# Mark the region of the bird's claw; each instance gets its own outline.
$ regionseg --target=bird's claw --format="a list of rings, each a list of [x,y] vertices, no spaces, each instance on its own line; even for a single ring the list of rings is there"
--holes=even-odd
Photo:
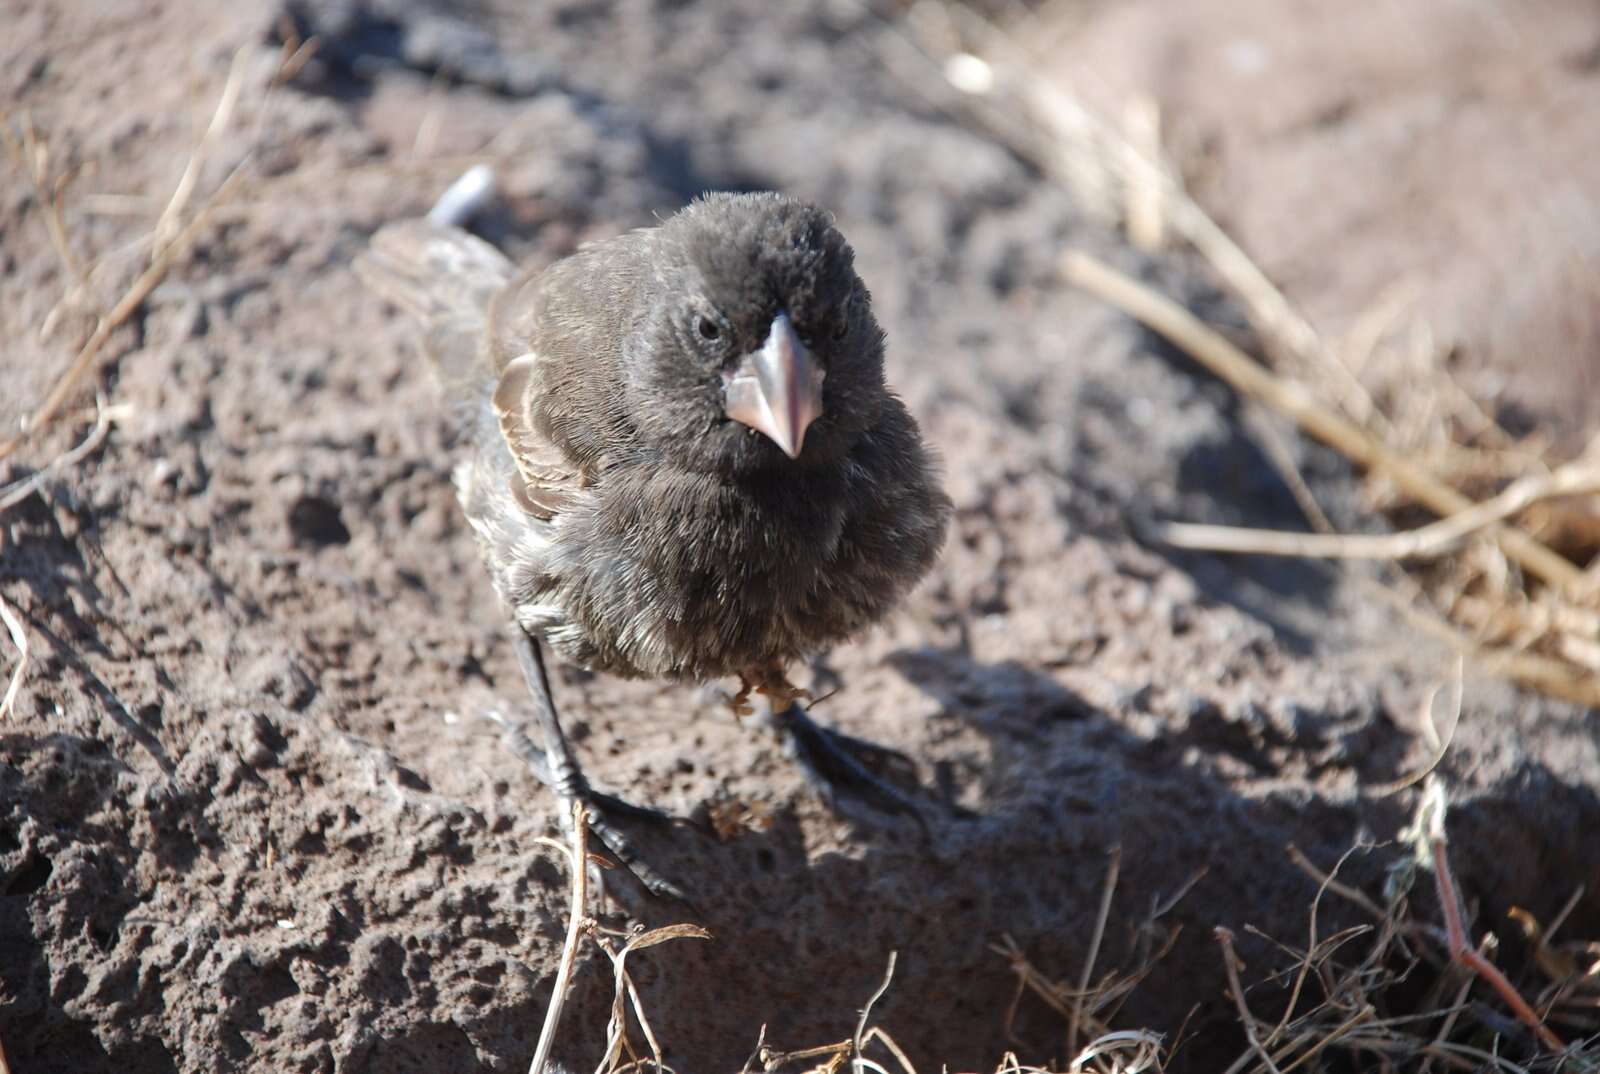
[[[684,892],[649,864],[615,823],[619,819],[637,820],[660,825],[673,825],[675,818],[660,810],[639,805],[590,787],[580,773],[570,770],[560,778],[553,769],[549,752],[534,743],[520,723],[495,712],[488,716],[502,728],[502,743],[524,762],[533,776],[555,792],[559,800],[562,827],[569,839],[573,838],[572,821],[575,806],[581,804],[584,808],[588,830],[614,859],[652,895],[675,900],[693,908]]]
[[[585,807],[589,831],[622,868],[653,896],[674,900],[693,909],[693,905],[683,890],[649,864],[626,835],[615,826],[614,820],[623,817],[663,825],[672,824],[674,819],[669,814],[601,792],[586,790],[583,794],[563,803],[569,810],[575,802],[581,801]]]
[[[726,703],[739,719],[753,715],[755,709],[750,700],[752,694],[758,694],[768,699],[774,712],[781,712],[795,706],[799,703],[814,700],[810,690],[796,686],[789,681],[783,667],[776,665],[752,667],[740,673],[741,687],[737,693],[727,698]]]

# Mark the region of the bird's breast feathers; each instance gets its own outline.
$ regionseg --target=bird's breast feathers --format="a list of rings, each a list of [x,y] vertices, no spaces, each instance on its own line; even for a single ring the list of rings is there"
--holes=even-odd
[[[462,502],[481,542],[498,590],[524,629],[541,636],[569,662],[620,675],[701,680],[738,673],[742,668],[799,657],[858,633],[882,617],[930,563],[943,529],[896,541],[882,531],[881,517],[898,497],[918,490],[884,488],[885,477],[858,458],[820,473],[795,469],[783,479],[742,482],[641,462],[617,464],[587,480],[559,463],[525,424],[507,418],[503,400],[493,405],[492,443],[457,476]]]

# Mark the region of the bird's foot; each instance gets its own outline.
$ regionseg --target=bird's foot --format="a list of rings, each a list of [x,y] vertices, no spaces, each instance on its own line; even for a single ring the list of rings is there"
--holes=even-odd
[[[585,809],[589,831],[619,864],[653,896],[675,900],[693,909],[693,905],[683,890],[651,865],[615,823],[619,818],[638,820],[657,825],[672,825],[676,819],[663,811],[638,805],[615,796],[584,787],[561,796],[563,807],[566,811],[565,827],[571,828],[572,807],[581,802]]]
[[[914,771],[914,763],[905,753],[819,725],[801,705],[792,703],[775,715],[790,751],[807,780],[830,809],[840,812],[842,796],[848,795],[883,812],[909,815],[927,835],[927,821],[911,798],[878,773],[889,768]]]
[[[683,890],[650,865],[628,836],[616,824],[624,820],[640,821],[659,826],[673,825],[677,819],[661,810],[636,804],[590,787],[581,773],[572,768],[559,773],[553,771],[550,754],[534,743],[520,724],[497,713],[491,713],[489,717],[501,727],[503,744],[524,762],[533,776],[555,792],[560,804],[562,829],[570,841],[576,835],[572,829],[575,805],[583,804],[588,831],[622,867],[653,896],[672,899],[693,908]]]
[[[741,687],[737,693],[727,698],[727,703],[736,716],[741,719],[753,714],[755,709],[750,700],[752,693],[761,695],[769,700],[773,712],[782,712],[795,706],[797,702],[814,700],[812,693],[791,683],[782,665],[773,664],[753,667],[740,673]]]

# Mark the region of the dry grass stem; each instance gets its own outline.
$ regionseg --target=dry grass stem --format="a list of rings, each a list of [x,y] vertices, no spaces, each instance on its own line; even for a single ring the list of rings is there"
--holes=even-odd
[[[1409,595],[1381,585],[1366,585],[1366,591],[1387,603],[1412,626],[1450,646],[1458,653],[1471,658],[1474,670],[1481,674],[1501,676],[1551,695],[1592,707],[1600,707],[1600,677],[1563,659],[1538,653],[1486,647],[1479,638],[1469,635],[1452,623],[1412,604],[1419,594]],[[1402,585],[1410,583],[1409,576],[1401,576]]]
[[[1562,907],[1552,919],[1548,927],[1544,930],[1541,939],[1545,942],[1549,943],[1581,901],[1587,890],[1583,885],[1579,885],[1574,890]]]
[[[1126,999],[1172,950],[1182,932],[1181,926],[1167,926],[1159,923],[1192,889],[1206,873],[1202,869],[1185,880],[1171,896],[1153,898],[1149,912],[1134,932],[1131,970],[1113,970],[1094,982],[1094,966],[1098,963],[1120,870],[1121,850],[1112,851],[1093,934],[1075,987],[1049,979],[1033,966],[1014,939],[1006,935],[989,948],[1006,958],[1017,979],[1017,990],[1008,1006],[1004,1024],[1007,1036],[1016,1041],[1014,1025],[1022,995],[1031,992],[1067,1022],[1067,1038],[1073,1037],[1072,1026],[1090,1041],[1081,1050],[1075,1044],[1065,1053],[1073,1058],[1068,1070],[1118,1074],[1161,1069],[1164,1035],[1144,1029],[1115,1031],[1110,1024]],[[1014,1055],[1008,1057],[1012,1067],[1002,1062],[1001,1072],[1017,1067]],[[1175,1039],[1182,1040],[1182,1026]]]
[[[0,618],[4,623],[18,654],[16,666],[12,670],[5,693],[0,699],[0,721],[6,719],[11,713],[26,672],[29,656],[29,639],[21,621],[5,598],[0,595]]]
[[[1495,544],[1471,544],[1468,551],[1497,548],[1507,560],[1457,557],[1453,575],[1432,578],[1432,599],[1472,631],[1470,636],[1396,601],[1409,617],[1473,658],[1480,671],[1506,676],[1555,696],[1600,705],[1600,609],[1578,606],[1570,601],[1597,598],[1587,585],[1585,572],[1530,534],[1507,524],[1507,517],[1548,497],[1594,491],[1599,470],[1591,456],[1548,474],[1525,478],[1488,501],[1478,504],[1317,401],[1306,386],[1277,377],[1175,303],[1085,255],[1073,253],[1063,262],[1068,278],[1161,333],[1247,397],[1261,401],[1294,418],[1304,429],[1372,472],[1384,476],[1418,502],[1446,518],[1440,527],[1426,530],[1423,543],[1459,541],[1466,533],[1479,532]],[[1140,523],[1145,532],[1195,547],[1281,552],[1418,551],[1410,535],[1380,538],[1261,534],[1257,532],[1191,527],[1155,527]],[[1521,578],[1512,563],[1551,587],[1532,598],[1523,591]]]
[[[1121,310],[1170,341],[1244,395],[1265,402],[1293,418],[1305,430],[1365,468],[1382,473],[1425,506],[1443,516],[1453,515],[1481,505],[1442,483],[1410,461],[1397,455],[1365,430],[1317,402],[1305,386],[1278,377],[1176,303],[1081,251],[1072,251],[1062,260],[1067,279]],[[1509,557],[1559,589],[1575,582],[1582,576],[1577,567],[1524,533],[1489,522],[1489,532]]]
[[[892,985],[897,959],[897,951],[891,951],[888,957],[885,973],[882,981],[861,1010],[853,1039],[852,1062],[857,1071],[867,1062],[862,1058],[863,1041],[872,1009]]]
[[[1256,329],[1336,388],[1340,404],[1350,415],[1387,432],[1387,422],[1368,392],[1271,280],[1183,188],[1178,172],[1159,155],[1159,139],[1131,140],[1044,74],[1041,61],[1012,37],[966,5],[943,4],[946,16],[977,44],[976,53],[993,67],[1007,72],[1026,111],[1041,128],[1052,152],[1039,153],[1036,136],[1016,137],[1017,119],[991,127],[1016,151],[1036,160],[1075,191],[1088,195],[1091,203],[1126,206],[1129,188],[1140,188],[1161,198],[1163,221],[1201,254],[1243,303]],[[1125,191],[1121,200],[1107,192]],[[988,113],[1008,111],[992,107]]]
[[[1153,174],[1157,169],[1151,168],[1129,177],[1126,187],[1125,217],[1129,239],[1137,249],[1150,253],[1158,252],[1166,241],[1165,206],[1167,199],[1161,185],[1154,181]],[[1161,145],[1161,112],[1159,102],[1150,95],[1140,95],[1129,101],[1124,117],[1124,125],[1129,143],[1142,158],[1152,161],[1163,160]]]
[[[1268,461],[1284,481],[1301,512],[1314,531],[1324,534],[1332,534],[1336,529],[1315,497],[1299,468],[1284,434],[1276,422],[1270,420],[1271,411],[1260,403],[1248,403],[1243,411],[1244,421],[1259,440]]]
[[[572,845],[566,848],[554,843],[567,857],[571,875],[569,925],[550,1002],[528,1074],[545,1074],[575,963],[581,935],[589,925],[587,917],[587,812],[581,803],[574,803],[572,817]]]
[[[896,1041],[885,1031],[875,1026],[868,1029],[862,1039],[861,1048],[874,1041],[881,1043],[891,1054],[900,1065],[905,1074],[917,1074],[916,1069],[906,1054]]]
[[[963,3],[921,0],[898,22],[885,21],[881,60],[936,106],[964,116],[1072,192],[1078,205],[1124,224],[1134,245],[1152,249],[1167,230],[1192,246],[1243,305],[1269,359],[1293,378],[1263,400],[1371,472],[1370,491],[1390,513],[1416,501],[1441,520],[1413,532],[1374,537],[1334,535],[1288,453],[1269,430],[1259,439],[1319,536],[1163,526],[1161,536],[1175,544],[1207,550],[1406,562],[1415,576],[1389,571],[1390,584],[1413,588],[1468,632],[1449,640],[1488,669],[1538,690],[1585,704],[1600,704],[1600,628],[1545,624],[1535,603],[1600,604],[1600,530],[1590,508],[1553,505],[1551,499],[1595,495],[1600,471],[1593,458],[1561,467],[1547,460],[1549,446],[1536,436],[1517,441],[1452,377],[1428,323],[1410,313],[1420,295],[1417,280],[1400,280],[1383,290],[1336,346],[1329,344],[1255,263],[1184,190],[1181,170],[1164,155],[1159,109],[1136,95],[1119,122],[1107,119],[1063,86],[1037,18],[1018,15],[1009,31]],[[1499,545],[1511,563],[1484,569],[1477,535]],[[1357,373],[1383,375],[1388,414]],[[1263,367],[1245,359],[1257,385],[1272,379]],[[1523,573],[1549,586],[1535,602]]]
[[[1117,1074],[1137,1074],[1149,1070],[1159,1071],[1163,1036],[1147,1030],[1124,1030],[1105,1034],[1092,1041],[1070,1061],[1068,1071],[1072,1074],[1087,1070],[1108,1070]],[[1097,1061],[1109,1056],[1114,1060],[1109,1068]]]
[[[40,139],[30,116],[24,112],[20,120],[21,137],[12,133],[6,122],[7,116],[0,111],[0,135],[13,159],[27,171],[41,203],[49,207],[45,222],[53,246],[68,276],[84,285],[87,281],[85,272],[72,252],[65,227],[63,206],[67,187],[80,172],[82,167],[71,168],[52,179],[49,146]]]
[[[1375,535],[1309,534],[1242,528],[1154,522],[1148,524],[1153,538],[1175,547],[1220,552],[1330,558],[1403,560],[1434,558],[1456,551],[1465,540],[1486,527],[1505,520],[1541,500],[1562,496],[1600,493],[1600,467],[1592,463],[1572,464],[1548,474],[1531,475],[1518,480],[1496,496],[1418,529],[1395,534]]]
[[[1333,875],[1329,874],[1319,884],[1317,892],[1310,905],[1308,915],[1308,926],[1309,936],[1307,949],[1299,960],[1299,965],[1283,1015],[1266,1038],[1264,1046],[1271,1047],[1284,1036],[1292,1016],[1299,1003],[1301,993],[1307,979],[1310,975],[1320,946],[1318,940],[1319,928],[1318,921],[1322,899],[1333,882]],[[1335,874],[1356,848],[1346,851],[1334,868]]]
[[[1289,1074],[1347,1036],[1349,1032],[1372,1017],[1375,1012],[1371,1005],[1362,1007],[1342,1023],[1336,1026],[1314,1041],[1309,1048],[1282,1069],[1282,1074]],[[1290,1048],[1296,1047],[1305,1040],[1301,1039],[1293,1043]]]
[[[1258,1024],[1249,1010],[1239,976],[1242,965],[1233,947],[1233,934],[1229,929],[1220,926],[1214,929],[1214,933],[1222,950],[1224,969],[1230,993],[1234,1001],[1242,1026],[1252,1050],[1271,1074],[1282,1074],[1261,1042],[1258,1032]]]
[[[816,1070],[832,1072],[841,1068],[852,1053],[854,1042],[849,1039],[824,1045],[791,1051],[781,1051],[759,1043],[751,1062],[759,1062],[763,1071],[770,1072],[800,1061],[819,1058],[825,1060]],[[765,1035],[763,1026],[762,1041]],[[747,1069],[751,1069],[748,1062]]]
[[[1455,995],[1451,1008],[1445,1015],[1431,1043],[1432,1047],[1436,1048],[1445,1043],[1453,1031],[1462,1012],[1465,1008],[1466,999],[1471,989],[1473,979],[1470,973],[1464,975]],[[1426,1055],[1419,1069],[1419,1074],[1428,1074],[1435,1056]],[[1480,949],[1488,947],[1488,937],[1480,945]]]
[[[1391,928],[1398,934],[1416,937],[1443,945],[1445,941],[1442,931],[1432,926],[1416,921],[1397,922],[1395,918],[1396,908],[1386,909],[1363,892],[1339,881],[1332,875],[1321,870],[1313,863],[1294,845],[1290,844],[1285,850],[1290,861],[1318,883],[1326,885],[1326,889],[1338,895],[1367,912],[1382,926]]]
[[[1247,925],[1249,931],[1288,955],[1292,961],[1260,979],[1287,990],[1285,1011],[1270,1026],[1252,1012],[1233,933],[1221,927],[1214,930],[1222,956],[1224,986],[1245,1038],[1243,1050],[1225,1071],[1297,1074],[1316,1069],[1422,1069],[1524,1071],[1531,1065],[1500,1056],[1511,1020],[1468,999],[1472,981],[1482,978],[1566,1069],[1596,1070],[1591,1044],[1564,1050],[1548,1018],[1559,1017],[1564,1024],[1588,1025],[1600,1010],[1600,944],[1568,944],[1565,950],[1589,952],[1583,961],[1553,961],[1547,970],[1564,974],[1543,993],[1536,1008],[1552,1013],[1542,1020],[1490,960],[1493,935],[1478,949],[1464,953],[1465,920],[1442,847],[1444,798],[1437,777],[1428,777],[1414,823],[1402,834],[1403,857],[1391,870],[1384,903],[1335,878],[1351,855],[1386,844],[1358,843],[1344,853],[1330,873],[1320,870],[1291,845],[1290,859],[1317,881],[1318,889],[1309,906],[1309,936],[1304,951],[1292,948]],[[1162,1038],[1150,1031],[1104,1031],[1071,1059],[1066,1071],[1115,1074],[1162,1069]],[[1008,956],[1023,988],[1037,994],[1064,1018],[1071,1018],[1084,991],[1048,981],[1031,966],[1010,939],[994,949]],[[1410,917],[1408,895],[1421,867],[1435,870],[1437,884],[1442,865],[1441,906],[1449,906],[1444,929]],[[1379,925],[1355,925],[1322,937],[1318,923],[1324,894],[1338,894],[1373,914]],[[1414,1007],[1394,1014],[1395,987],[1409,980],[1408,992],[1428,983],[1414,976],[1425,965],[1439,974]],[[1008,1052],[995,1074],[1033,1073]],[[1437,728],[1426,736],[1435,748],[1449,737]],[[1477,1047],[1486,1033],[1496,1039],[1491,1052]],[[1457,965],[1472,971],[1463,984]],[[1414,937],[1417,944],[1408,948],[1401,937]],[[1083,1016],[1101,1006],[1096,997]],[[1172,1050],[1184,1043],[1181,1029]],[[1545,1070],[1546,1059],[1532,1065]]]
[[[53,459],[37,472],[0,489],[0,513],[26,499],[53,477],[70,468],[97,449],[104,440],[113,422],[127,415],[127,408],[107,406],[103,398],[98,398],[95,425],[78,445]]]
[[[80,378],[91,368],[98,353],[113,332],[131,317],[165,276],[177,256],[184,252],[209,219],[211,214],[232,192],[241,171],[235,169],[191,221],[180,232],[144,272],[137,278],[110,312],[100,319],[91,335],[41,404],[29,417],[23,433],[0,446],[0,461],[9,456],[30,437],[51,423],[70,396]]]
[[[1420,708],[1420,723],[1431,754],[1429,761],[1419,770],[1395,781],[1367,788],[1365,793],[1371,796],[1388,796],[1419,783],[1433,772],[1444,757],[1459,725],[1464,697],[1464,680],[1465,660],[1459,658],[1452,681],[1453,687],[1446,732],[1441,734],[1433,717],[1434,703],[1443,684],[1435,684],[1425,695]]]
[[[108,313],[98,317],[93,331],[43,400],[25,420],[21,433],[0,445],[0,461],[9,456],[54,420],[84,375],[95,366],[95,360],[113,332],[131,318],[166,275],[177,258],[186,252],[217,208],[234,195],[254,155],[253,147],[206,199],[186,225],[178,222],[192,196],[207,147],[227,124],[239,98],[245,52],[242,48],[234,57],[230,72],[211,120],[153,231],[151,263],[134,281]],[[317,42],[313,39],[287,46],[272,79],[273,86],[296,71],[314,54]],[[50,225],[60,253],[70,269],[77,266],[66,244],[60,202],[65,183],[57,183]],[[80,288],[89,288],[89,274],[76,270]],[[34,155],[40,168],[47,167],[42,145]]]
[[[618,951],[608,940],[601,939],[600,946],[612,961],[615,983],[613,1002],[607,1032],[607,1050],[596,1074],[616,1074],[625,1067],[617,1063],[626,1044],[627,1008],[630,1003],[658,1070],[664,1069],[661,1050],[648,1021],[636,988],[626,969],[627,956],[634,951],[646,949],[670,940],[683,938],[710,939],[712,934],[698,925],[679,923],[643,932],[628,939]]]
[[[1093,976],[1094,967],[1103,938],[1115,891],[1121,863],[1121,846],[1112,847],[1094,927],[1082,970],[1068,1023],[1066,1055],[1076,1055],[1079,1051],[1078,1045],[1084,1010],[1084,1001],[1089,992]]]
[[[250,49],[246,45],[235,52],[227,79],[212,117],[191,155],[167,205],[158,219],[153,232],[152,262],[158,259],[181,231],[180,219],[197,184],[207,151],[229,123],[242,89],[244,70]]]

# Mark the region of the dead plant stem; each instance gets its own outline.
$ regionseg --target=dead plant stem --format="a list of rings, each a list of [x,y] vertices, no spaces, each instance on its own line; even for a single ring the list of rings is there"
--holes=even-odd
[[[1196,359],[1240,393],[1265,402],[1292,417],[1302,428],[1369,470],[1382,473],[1419,502],[1441,516],[1454,515],[1480,505],[1385,446],[1365,430],[1316,401],[1303,386],[1276,376],[1176,303],[1081,251],[1067,253],[1063,265],[1067,279],[1135,318]],[[1525,533],[1493,523],[1487,529],[1509,557],[1559,589],[1577,583],[1583,574],[1577,567]]]

